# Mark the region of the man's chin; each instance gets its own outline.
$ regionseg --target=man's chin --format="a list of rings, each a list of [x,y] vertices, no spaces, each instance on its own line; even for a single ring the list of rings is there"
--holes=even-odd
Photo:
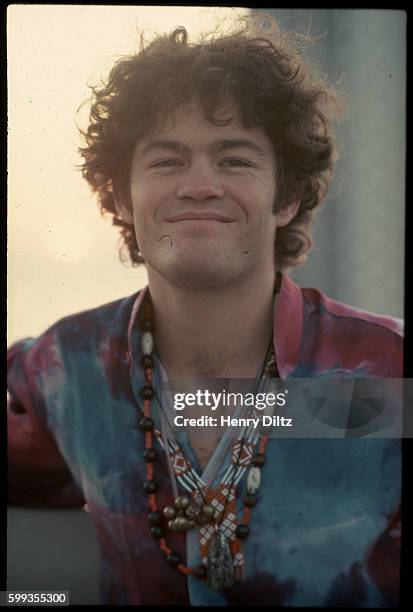
[[[206,290],[223,288],[229,285],[236,280],[239,276],[240,271],[232,266],[228,260],[213,260],[209,257],[203,259],[198,256],[192,259],[186,258],[170,260],[162,265],[153,266],[156,271],[166,280],[172,284],[184,288],[198,290]]]

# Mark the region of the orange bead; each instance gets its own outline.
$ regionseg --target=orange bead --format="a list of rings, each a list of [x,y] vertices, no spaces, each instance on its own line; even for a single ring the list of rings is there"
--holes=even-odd
[[[243,518],[242,522],[245,524],[246,524],[250,521],[251,515],[251,509],[247,507],[244,507]]]
[[[264,454],[265,452],[266,445],[268,440],[268,437],[264,437],[260,440],[259,445],[259,453]]]
[[[143,413],[144,411],[144,416],[146,417],[150,416],[151,410],[151,400],[147,399],[145,399],[144,402],[144,408]]]
[[[156,499],[155,495],[152,494],[148,496],[148,500],[150,508],[153,512],[157,511],[157,506]]]
[[[172,552],[170,548],[167,546],[166,542],[167,541],[163,538],[159,540],[159,545],[162,551],[166,554],[170,554],[170,552]]]

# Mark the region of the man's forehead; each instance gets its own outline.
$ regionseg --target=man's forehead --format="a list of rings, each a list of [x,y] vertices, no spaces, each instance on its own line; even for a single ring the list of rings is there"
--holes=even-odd
[[[235,104],[227,104],[219,106],[214,114],[214,119],[225,119],[225,125],[218,125],[207,119],[202,108],[198,105],[193,103],[182,105],[173,111],[159,118],[157,126],[138,142],[136,149],[138,153],[145,153],[156,148],[178,148],[181,143],[183,147],[196,148],[205,146],[212,150],[230,148],[231,144],[235,147],[246,146],[261,154],[268,153],[271,148],[271,142],[262,128],[245,126],[242,120],[240,111]]]
[[[172,129],[178,124],[183,124],[195,121],[207,122],[214,126],[214,124],[208,121],[205,114],[205,110],[200,101],[196,98],[191,98],[190,100],[180,104],[172,110],[168,112],[163,112],[159,117],[156,129],[161,130],[168,130]],[[214,112],[214,117],[221,120],[229,121],[230,125],[242,125],[242,115],[238,104],[231,98],[227,97],[217,103]]]

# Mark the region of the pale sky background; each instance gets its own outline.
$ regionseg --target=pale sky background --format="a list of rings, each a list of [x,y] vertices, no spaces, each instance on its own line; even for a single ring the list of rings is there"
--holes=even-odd
[[[91,95],[86,83],[96,84],[101,77],[105,77],[117,58],[138,50],[137,29],[143,29],[149,39],[154,32],[169,31],[179,25],[185,25],[192,37],[237,14],[248,13],[246,9],[189,7],[117,6],[10,5],[8,9],[8,118],[9,122],[8,183],[8,343],[26,336],[36,336],[63,316],[102,304],[133,293],[146,283],[146,269],[126,267],[119,262],[117,248],[118,234],[108,221],[100,217],[96,201],[76,166],[81,160],[76,148],[82,143],[75,124],[85,127],[87,123],[87,103],[79,114],[77,108]]]

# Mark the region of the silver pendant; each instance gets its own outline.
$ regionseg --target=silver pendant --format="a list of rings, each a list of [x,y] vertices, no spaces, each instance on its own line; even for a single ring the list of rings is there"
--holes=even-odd
[[[207,573],[207,582],[209,587],[218,591],[232,586],[235,581],[235,570],[228,540],[222,532],[218,530],[211,539],[208,552]]]
[[[215,516],[215,512],[213,507],[209,504],[204,505],[204,503],[199,499],[193,499],[188,507],[185,512],[186,517],[195,523],[199,527],[203,526],[213,521]]]

